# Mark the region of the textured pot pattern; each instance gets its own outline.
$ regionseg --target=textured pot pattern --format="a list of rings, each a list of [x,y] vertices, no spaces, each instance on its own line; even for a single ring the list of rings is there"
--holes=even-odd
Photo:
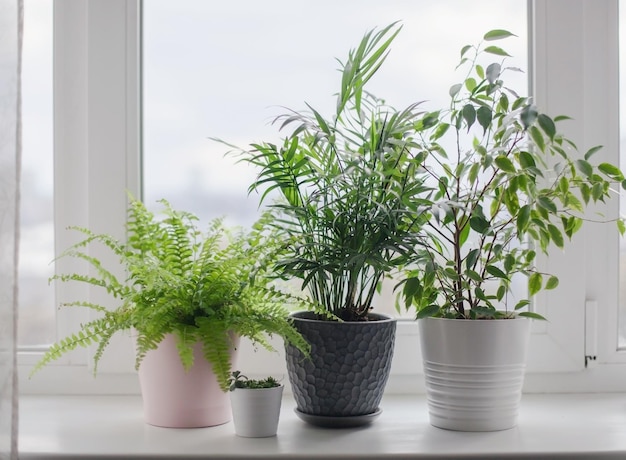
[[[230,392],[231,403],[235,432],[238,436],[247,437],[269,437],[277,434],[283,390],[283,385],[278,387],[258,389],[236,389]]]
[[[311,358],[307,359],[294,346],[286,345],[286,359],[288,373],[298,410],[306,414],[324,416],[356,416],[374,413],[378,409],[390,372],[395,340],[396,321],[389,316],[378,314],[370,314],[378,321],[354,322],[337,322],[313,320],[314,316],[309,312],[298,312],[291,315],[297,328],[311,345]]]
[[[231,420],[230,400],[228,394],[220,389],[211,365],[205,359],[202,353],[202,343],[194,345],[194,364],[189,371],[185,371],[176,348],[176,337],[170,334],[159,345],[157,349],[149,351],[144,358],[138,371],[143,401],[145,422],[151,425],[174,428],[208,427],[223,424]],[[231,363],[235,363],[237,346],[239,341],[238,337],[233,337],[233,347],[231,351]]]
[[[527,347],[531,320],[524,318],[501,320],[464,320],[429,318],[418,320],[430,420],[432,425],[446,429],[464,431],[495,431],[516,427],[526,364]]]

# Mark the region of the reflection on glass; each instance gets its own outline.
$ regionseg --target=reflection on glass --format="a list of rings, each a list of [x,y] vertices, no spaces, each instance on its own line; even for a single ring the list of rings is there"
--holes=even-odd
[[[22,77],[22,111],[23,133],[21,192],[21,224],[19,264],[19,316],[18,339],[20,347],[29,347],[45,345],[54,341],[56,337],[54,290],[48,283],[48,278],[53,274],[54,242],[53,213],[53,161],[52,114],[52,1],[26,0],[24,4],[24,31]]]
[[[527,70],[527,26],[526,3],[517,0],[449,1],[434,2],[429,0],[394,1],[361,0],[357,3],[328,0],[293,2],[281,0],[223,2],[152,0],[143,4],[143,87],[144,197],[148,206],[154,206],[157,199],[166,198],[177,208],[191,211],[205,220],[220,216],[229,224],[248,225],[257,217],[258,196],[248,197],[247,188],[256,173],[231,157],[224,157],[227,148],[208,139],[215,136],[243,148],[256,141],[280,141],[278,127],[270,124],[273,117],[289,108],[300,110],[308,103],[325,114],[332,110],[339,81],[335,58],[343,59],[367,30],[401,20],[404,29],[395,41],[387,61],[371,85],[372,92],[398,108],[422,100],[437,106],[447,103],[449,89],[460,77],[453,74],[463,45],[477,43],[485,32],[492,29],[507,29],[519,36],[506,42],[506,49],[515,56],[508,64]],[[527,74],[517,74],[507,82],[522,95],[527,93]],[[390,295],[385,310],[393,314],[394,302]]]

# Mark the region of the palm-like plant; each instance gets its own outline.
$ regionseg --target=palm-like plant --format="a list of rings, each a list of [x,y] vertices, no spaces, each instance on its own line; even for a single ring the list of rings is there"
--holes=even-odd
[[[64,305],[86,307],[98,312],[100,317],[83,325],[80,331],[53,345],[35,367],[34,372],[68,351],[96,343],[94,373],[100,359],[112,336],[119,331],[134,329],[137,335],[136,368],[140,365],[147,352],[156,348],[168,333],[176,335],[180,359],[187,370],[193,365],[193,346],[201,341],[204,357],[212,364],[221,387],[226,391],[231,371],[230,355],[231,333],[247,338],[273,351],[266,334],[277,334],[307,354],[310,346],[292,326],[286,306],[290,304],[301,306],[307,302],[273,288],[271,274],[266,270],[282,250],[280,240],[267,230],[266,217],[261,218],[250,232],[231,231],[223,226],[220,220],[213,221],[205,234],[197,228],[197,219],[193,214],[175,210],[163,199],[163,218],[159,219],[139,201],[131,201],[127,225],[128,241],[122,242],[104,234],[96,234],[85,228],[76,228],[87,237],[63,253],[60,257],[74,257],[87,261],[96,272],[94,276],[75,273],[58,275],[53,278],[63,282],[81,282],[104,288],[120,304],[112,311],[103,306],[80,300]],[[118,257],[126,272],[127,279],[119,279],[86,250],[93,242],[102,243]]]
[[[261,202],[273,191],[279,191],[280,200],[270,205],[276,217],[275,226],[293,237],[289,255],[276,264],[284,277],[300,279],[315,301],[325,310],[344,320],[359,320],[365,318],[371,309],[376,291],[385,276],[404,263],[406,257],[418,240],[424,217],[409,211],[415,209],[425,188],[417,173],[425,154],[415,152],[415,122],[419,113],[417,103],[402,110],[392,108],[366,90],[366,85],[379,69],[387,57],[390,45],[401,29],[394,23],[381,30],[367,32],[356,49],[351,50],[347,60],[341,63],[341,84],[335,111],[329,119],[307,104],[307,112],[290,111],[274,119],[281,129],[292,128],[281,144],[256,143],[250,151],[237,150],[243,160],[259,168],[260,172],[249,191],[261,191]]]

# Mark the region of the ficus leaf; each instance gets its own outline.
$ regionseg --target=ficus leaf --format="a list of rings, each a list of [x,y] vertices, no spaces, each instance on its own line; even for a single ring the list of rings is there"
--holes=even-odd
[[[490,108],[485,106],[480,106],[477,111],[477,118],[479,123],[483,129],[484,132],[486,132],[490,125],[492,120],[492,112]]]
[[[552,213],[556,213],[557,212],[557,208],[553,201],[549,198],[546,196],[540,196],[537,198],[537,202],[540,207]]]
[[[555,244],[557,247],[562,248],[564,247],[564,243],[563,236],[560,230],[554,225],[549,223],[548,227],[548,231],[552,240]]]
[[[499,47],[491,45],[493,46],[484,47],[484,52],[492,54],[499,56],[503,56],[510,57],[510,56],[506,51]]]
[[[460,84],[456,84],[451,87],[450,88],[449,93],[450,97],[454,98],[459,92],[461,89],[463,85],[459,83]]]
[[[513,36],[517,36],[516,35],[506,30],[502,29],[495,29],[486,33],[483,37],[483,39],[487,41],[491,41],[498,40]]]
[[[468,130],[472,126],[475,121],[476,117],[476,112],[474,106],[470,104],[466,104],[463,108],[462,111],[462,115],[464,120],[466,121]]]
[[[589,160],[590,157],[603,148],[603,146],[599,145],[589,149],[585,154],[584,157],[585,160]]]
[[[520,114],[520,119],[524,128],[524,129],[528,129],[536,120],[538,115],[538,111],[534,105],[526,105],[522,110]],[[516,103],[520,100],[518,99]]]
[[[616,180],[621,181],[625,179],[622,172],[617,166],[607,163],[601,163],[597,168],[606,175]]]
[[[439,312],[439,306],[434,304],[425,307],[421,309],[417,312],[416,318],[419,319],[425,318],[433,316]]]
[[[539,314],[534,312],[522,312],[518,314],[518,316],[532,319],[541,320],[546,320],[546,318]]]
[[[502,155],[496,157],[494,161],[497,166],[502,170],[506,172],[513,173],[515,173],[516,170],[514,165],[506,156]]]
[[[516,223],[517,227],[518,235],[519,236],[523,235],[528,226],[530,219],[531,210],[529,205],[525,205],[520,208],[518,214]]]
[[[547,281],[545,287],[545,289],[549,290],[553,289],[557,287],[559,283],[559,281],[558,277],[554,276],[550,276],[550,277]]]
[[[529,132],[533,141],[535,144],[542,152],[545,151],[545,142],[543,136],[539,130],[536,126],[532,126],[529,128]]]
[[[462,58],[463,58],[466,52],[472,49],[472,45],[466,45],[461,49],[460,56]]]
[[[556,128],[554,123],[551,118],[544,114],[539,114],[537,120],[540,126],[549,138],[553,140],[556,133]]]
[[[528,280],[528,287],[530,296],[534,295],[540,291],[542,287],[543,282],[543,278],[541,274],[539,273],[535,273],[531,274]]]
[[[470,269],[474,266],[480,254],[480,250],[478,249],[473,249],[467,254],[466,259],[466,266],[469,270]]]
[[[486,77],[490,84],[494,84],[500,76],[501,72],[501,65],[498,63],[492,63],[487,67],[486,72]]]
[[[489,228],[489,222],[484,218],[480,216],[472,216],[470,219],[470,225],[473,230],[481,234],[484,234]]]
[[[486,267],[486,271],[491,275],[497,278],[506,279],[508,279],[507,275],[499,268],[493,265],[487,265]]]

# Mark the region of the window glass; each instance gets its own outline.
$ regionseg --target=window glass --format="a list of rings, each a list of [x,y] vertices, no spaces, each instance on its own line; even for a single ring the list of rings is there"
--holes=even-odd
[[[56,329],[53,287],[48,285],[48,278],[53,274],[54,242],[53,213],[52,69],[52,0],[25,0],[24,5],[24,23],[22,73],[22,110],[23,134],[21,192],[21,227],[19,255],[19,318],[18,341],[21,348],[45,345],[55,341]]]
[[[222,215],[228,224],[249,225],[257,216],[258,196],[247,196],[247,188],[257,173],[224,153],[229,149],[208,139],[215,136],[243,148],[257,141],[279,141],[280,133],[269,121],[287,108],[301,110],[308,103],[325,114],[331,113],[340,81],[336,58],[343,60],[367,30],[401,20],[403,30],[392,46],[391,54],[370,87],[372,92],[398,108],[425,99],[425,108],[447,105],[449,87],[461,77],[454,72],[462,45],[478,43],[485,31],[505,28],[519,36],[501,45],[514,57],[509,64],[527,70],[527,22],[526,3],[518,0],[449,1],[410,0],[342,2],[325,0],[295,2],[284,0],[209,2],[198,0],[152,0],[143,3],[143,172],[144,198],[149,207],[161,198],[167,198],[175,207],[193,212],[205,220]],[[527,74],[517,74],[506,83],[521,94],[527,94]],[[381,309],[393,314],[392,299]]]
[[[626,8],[619,8],[619,81],[620,89],[619,93],[620,121],[620,160],[621,168],[624,169],[626,162]],[[620,253],[619,276],[619,321],[618,348],[626,348],[626,238],[620,238]],[[626,215],[626,199],[620,198],[620,213],[622,216]]]

